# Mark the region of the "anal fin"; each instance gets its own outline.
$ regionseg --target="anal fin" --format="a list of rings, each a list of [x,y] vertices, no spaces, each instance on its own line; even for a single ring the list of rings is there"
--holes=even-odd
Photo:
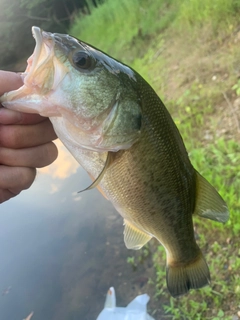
[[[225,202],[219,194],[209,182],[196,171],[196,202],[194,214],[196,214],[202,217],[224,223],[229,219],[229,212],[227,206]]]
[[[139,229],[132,224],[128,221],[124,219],[125,228],[124,231],[124,240],[125,244],[128,249],[132,249],[137,250],[143,247],[152,237]]]

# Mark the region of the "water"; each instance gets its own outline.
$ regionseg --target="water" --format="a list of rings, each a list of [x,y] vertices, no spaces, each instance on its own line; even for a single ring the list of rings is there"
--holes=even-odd
[[[94,320],[103,308],[106,293],[109,287],[114,286],[117,294],[117,302],[119,306],[125,306],[137,295],[145,292],[151,294],[151,289],[147,283],[149,276],[153,276],[153,270],[150,258],[141,265],[134,271],[126,261],[129,256],[137,255],[134,251],[127,250],[124,245],[122,219],[112,206],[96,189],[79,194],[76,192],[83,189],[91,183],[86,173],[67,152],[62,145],[58,142],[61,151],[58,160],[52,165],[39,171],[37,178],[30,189],[0,206],[0,320],[21,320],[34,311],[33,320]]]

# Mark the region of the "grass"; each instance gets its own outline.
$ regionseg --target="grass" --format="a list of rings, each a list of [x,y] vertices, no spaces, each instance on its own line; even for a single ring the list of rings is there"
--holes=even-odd
[[[224,32],[224,29],[232,28],[234,23],[236,22],[240,7],[240,2],[237,0],[232,0],[228,1],[222,0],[215,0],[209,1],[205,0],[201,1],[195,0],[188,0],[186,1],[181,1],[181,3],[175,24],[175,28],[180,27],[182,30],[186,28],[191,32],[195,29],[199,32],[199,29],[206,26],[212,30],[210,32],[219,33],[219,31]]]
[[[208,262],[212,278],[212,285],[200,290],[192,290],[189,295],[176,299],[171,298],[166,288],[165,277],[165,253],[162,246],[154,245],[153,261],[156,272],[155,278],[150,281],[154,287],[155,299],[155,310],[151,310],[157,319],[194,319],[229,320],[238,315],[240,296],[240,255],[239,242],[240,222],[239,218],[240,208],[240,118],[239,105],[234,105],[240,93],[239,47],[240,37],[238,20],[240,8],[240,0],[202,0],[167,0],[156,1],[144,0],[124,0],[120,1],[108,0],[88,17],[79,17],[72,28],[70,33],[96,46],[124,62],[129,64],[150,83],[168,107],[185,141],[193,165],[219,192],[226,201],[230,210],[230,220],[224,225],[208,220],[195,217],[194,222],[197,240]],[[141,260],[133,255],[126,261],[135,268]]]
[[[113,56],[121,60],[128,59],[132,60],[135,58],[137,51],[142,50],[142,55],[146,54],[144,50],[137,45],[140,44],[139,39],[146,40],[149,36],[153,36],[157,31],[162,30],[167,27],[174,18],[176,10],[167,10],[173,1],[160,0],[156,2],[152,2],[151,0],[121,0],[121,2],[112,0],[113,1],[108,0],[98,8],[92,9],[92,14],[89,16],[82,16],[81,14],[72,27],[70,31],[71,34],[84,41],[88,42]],[[158,21],[158,23],[153,23],[153,21]],[[132,44],[135,42],[134,47]]]

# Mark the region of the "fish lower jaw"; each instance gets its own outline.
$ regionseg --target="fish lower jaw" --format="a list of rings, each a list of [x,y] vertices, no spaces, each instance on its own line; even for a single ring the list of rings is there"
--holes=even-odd
[[[43,105],[42,101],[42,97],[37,94],[33,94],[28,96],[27,100],[22,93],[21,88],[17,90],[9,92],[3,95],[0,100],[3,106],[9,109],[21,112],[39,114],[42,116],[49,117],[60,117],[61,115],[56,107],[46,100],[46,101]]]
[[[25,100],[20,101],[22,100],[15,101],[15,100],[13,101],[8,101],[2,102],[2,105],[8,109],[21,112],[30,113],[41,114],[37,109],[27,105]]]

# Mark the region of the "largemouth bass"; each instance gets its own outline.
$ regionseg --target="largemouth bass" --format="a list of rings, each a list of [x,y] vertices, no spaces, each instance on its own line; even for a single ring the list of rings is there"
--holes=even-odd
[[[4,94],[0,99],[5,107],[23,112],[36,113],[49,117],[59,138],[94,180],[90,188],[97,186],[100,190],[111,202],[124,219],[124,241],[128,249],[141,249],[153,236],[165,247],[167,258],[167,284],[170,294],[175,297],[186,293],[191,289],[201,288],[210,282],[209,270],[201,251],[195,240],[192,216],[197,214],[203,217],[222,222],[227,222],[229,215],[225,202],[213,187],[195,170],[190,161],[181,136],[169,113],[163,103],[151,87],[138,73],[95,48],[68,35],[45,32],[37,27],[32,27],[33,35],[36,40],[36,45],[33,54],[28,60],[26,71],[22,74],[24,85],[17,90]]]

